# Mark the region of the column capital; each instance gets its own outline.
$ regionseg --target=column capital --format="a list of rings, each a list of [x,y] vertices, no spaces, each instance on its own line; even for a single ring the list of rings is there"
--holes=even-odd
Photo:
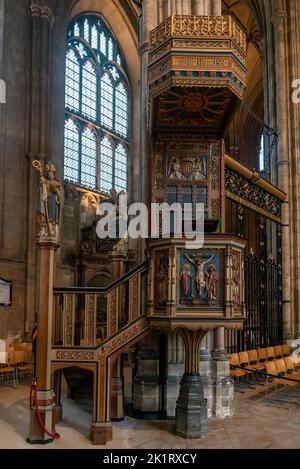
[[[30,8],[31,16],[34,18],[39,18],[46,21],[49,25],[52,29],[53,27],[55,22],[55,18],[53,14],[52,9],[47,5],[39,5],[36,3],[32,3],[29,8]]]
[[[147,52],[149,52],[150,47],[150,43],[149,41],[146,41],[142,42],[139,46],[139,51],[140,55],[142,55]]]
[[[285,22],[287,18],[287,13],[283,10],[275,10],[274,14],[271,16],[271,20],[274,25],[279,24]]]

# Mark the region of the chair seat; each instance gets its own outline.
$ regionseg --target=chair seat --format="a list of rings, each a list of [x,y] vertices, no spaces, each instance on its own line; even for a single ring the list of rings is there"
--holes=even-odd
[[[230,372],[232,376],[236,377],[240,377],[245,376],[248,374],[246,371],[238,370],[231,370],[231,372]]]
[[[0,373],[5,373],[14,372],[14,368],[10,367],[6,367],[4,368],[0,368]]]
[[[264,368],[266,368],[264,364],[256,364],[254,365],[250,365],[248,368],[258,371],[262,371],[266,369]]]
[[[273,381],[275,382],[273,383],[287,385],[293,387],[293,386],[297,386],[298,384],[298,382],[289,381],[284,379],[276,378]]]

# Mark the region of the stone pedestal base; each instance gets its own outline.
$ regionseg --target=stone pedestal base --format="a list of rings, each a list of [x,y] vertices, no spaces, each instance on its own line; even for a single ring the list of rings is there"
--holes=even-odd
[[[149,412],[158,412],[160,409],[160,389],[158,381],[155,377],[145,377],[143,378],[135,377],[133,385],[133,409],[137,411],[146,413]]]
[[[53,438],[49,437],[42,428],[38,420],[37,415],[35,409],[30,409],[30,420],[29,433],[26,439],[27,442],[31,444],[48,444],[54,442]],[[47,429],[51,432],[55,431],[54,427],[54,423],[52,424],[52,409],[46,411],[40,410],[41,417]]]
[[[112,441],[112,426],[111,422],[101,423],[103,422],[97,423],[99,422],[92,422],[90,430],[90,439],[93,445],[105,445],[107,442]]]
[[[203,389],[200,374],[196,375],[184,375],[181,384],[179,397],[177,402],[176,413],[176,422],[175,433],[184,438],[204,438],[208,435],[207,420],[207,404],[203,394]]]
[[[224,418],[233,416],[234,412],[234,382],[230,375],[230,370],[229,359],[227,354],[224,350],[224,352],[217,352],[213,354],[212,367],[212,374],[214,391],[214,395],[213,416],[219,418]]]
[[[160,404],[160,388],[158,378],[158,372],[159,362],[157,353],[153,350],[142,350],[137,354],[136,363],[137,372],[133,382],[133,409],[141,413],[152,413],[159,412],[161,407]]]

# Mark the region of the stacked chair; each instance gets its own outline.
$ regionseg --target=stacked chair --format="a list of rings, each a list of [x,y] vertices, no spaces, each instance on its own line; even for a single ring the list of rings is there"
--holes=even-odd
[[[300,371],[296,371],[300,368],[300,363],[295,362],[290,354],[292,349],[287,345],[277,345],[279,346],[255,349],[232,354],[230,356],[231,375],[239,384],[242,378],[249,378],[251,376],[266,376],[266,393],[268,393],[268,388],[270,383],[275,384],[275,395],[277,392],[277,386],[280,385],[291,388],[300,384]],[[262,375],[259,374],[260,371]]]
[[[7,384],[12,386],[15,388],[18,383],[20,379],[27,377],[31,377],[33,373],[33,359],[32,348],[31,344],[16,344],[14,347],[10,346],[8,353],[7,363],[0,363],[0,384]]]

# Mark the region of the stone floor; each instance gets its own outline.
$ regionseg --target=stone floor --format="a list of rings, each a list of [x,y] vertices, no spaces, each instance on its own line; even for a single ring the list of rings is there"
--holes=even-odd
[[[124,449],[128,448],[165,449],[206,449],[213,448],[240,449],[259,448],[272,449],[300,449],[300,389],[289,396],[279,393],[277,399],[284,399],[284,403],[273,399],[266,401],[263,387],[259,386],[254,389],[248,389],[243,393],[236,393],[236,413],[234,417],[223,420],[209,419],[209,436],[203,440],[187,440],[177,437],[173,433],[174,421],[147,421],[137,420],[127,417],[124,422],[114,424],[114,439],[105,448],[115,448]],[[0,385],[0,448],[46,448],[43,446],[31,446],[25,442],[26,434],[28,427],[28,404],[29,386],[19,384],[16,389]],[[97,448],[90,444],[88,437],[91,414],[89,404],[76,404],[72,401],[64,399],[64,418],[62,423],[57,426],[57,430],[61,435],[61,439],[52,444],[46,446],[47,449],[52,448],[63,449],[86,448],[92,449]]]

